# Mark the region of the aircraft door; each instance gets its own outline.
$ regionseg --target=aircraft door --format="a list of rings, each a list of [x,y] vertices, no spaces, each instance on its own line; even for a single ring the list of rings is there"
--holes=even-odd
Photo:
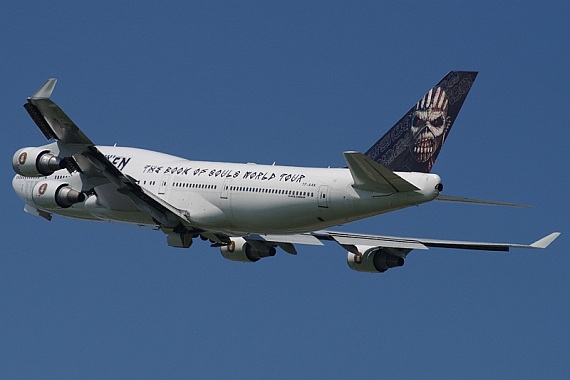
[[[165,194],[168,183],[168,181],[170,174],[164,174],[162,178],[159,187],[158,194],[163,195]]]
[[[329,207],[328,198],[328,191],[329,187],[325,185],[321,185],[319,188],[318,199],[318,207],[327,208]]]
[[[228,199],[228,194],[232,178],[226,178],[224,182],[222,188],[220,196],[221,199]]]

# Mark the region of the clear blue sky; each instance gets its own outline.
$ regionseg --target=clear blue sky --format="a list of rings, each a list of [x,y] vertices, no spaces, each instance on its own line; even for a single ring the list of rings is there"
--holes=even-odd
[[[277,1],[125,2],[30,1],[5,3],[0,16],[3,121],[1,197],[4,201],[0,263],[0,378],[365,378],[442,379],[566,378],[570,372],[570,325],[568,232],[568,118],[569,6],[567,2],[394,2]],[[476,70],[480,73],[433,170],[443,178],[447,194],[535,205],[531,210],[433,203],[341,227],[347,231],[404,236],[529,243],[555,230],[564,233],[547,251],[516,250],[509,253],[486,253],[435,249],[410,254],[405,266],[376,276],[352,272],[346,265],[346,254],[339,246],[301,247],[297,258],[283,253],[251,265],[224,261],[218,250],[197,242],[189,251],[168,248],[163,233],[119,225],[89,223],[55,218],[51,223],[28,216],[11,188],[11,155],[20,147],[44,144],[44,139],[21,105],[48,77],[60,78],[53,98],[95,143],[152,148],[192,159],[312,166],[343,166],[343,150],[365,150],[449,70]]]

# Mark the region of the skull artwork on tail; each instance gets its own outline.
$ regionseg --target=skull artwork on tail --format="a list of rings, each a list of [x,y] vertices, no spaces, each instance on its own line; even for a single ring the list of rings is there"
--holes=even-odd
[[[428,92],[416,105],[416,109],[413,114],[411,129],[413,142],[410,146],[412,156],[417,162],[427,164],[427,171],[431,170],[437,156],[439,149],[443,144],[451,123],[451,118],[447,117],[448,105],[448,99],[445,91],[440,87],[435,87]]]

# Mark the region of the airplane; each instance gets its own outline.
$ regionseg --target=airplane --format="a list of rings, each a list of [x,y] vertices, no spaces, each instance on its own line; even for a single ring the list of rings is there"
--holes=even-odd
[[[346,250],[348,267],[358,272],[379,273],[403,265],[408,253],[415,249],[442,248],[497,251],[507,251],[511,248],[545,248],[561,234],[556,231],[529,245],[397,237],[340,232],[328,228],[435,200],[512,206],[516,205],[442,195],[442,179],[431,170],[477,75],[470,71],[452,71],[425,94],[398,122],[364,153],[353,151],[343,152],[347,167],[320,168],[196,161],[138,148],[95,145],[50,98],[58,80],[50,78],[23,106],[45,137],[53,142],[41,146],[20,148],[12,157],[14,171],[13,188],[25,204],[24,209],[29,214],[51,220],[53,215],[85,220],[125,223],[162,231],[170,247],[189,248],[196,238],[210,241],[211,246],[219,248],[224,258],[240,262],[253,262],[276,255],[276,247],[290,254],[297,254],[296,244],[323,245],[327,242],[336,243]]]

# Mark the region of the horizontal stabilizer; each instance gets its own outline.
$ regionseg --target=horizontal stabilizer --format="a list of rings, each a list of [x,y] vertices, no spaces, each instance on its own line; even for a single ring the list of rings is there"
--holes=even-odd
[[[445,202],[458,203],[478,204],[482,205],[503,206],[507,207],[526,208],[531,208],[532,206],[516,204],[500,202],[474,199],[470,198],[459,197],[443,195],[439,195],[436,200]]]
[[[344,156],[351,174],[354,180],[354,187],[364,190],[380,193],[391,194],[397,192],[409,192],[419,190],[418,188],[387,168],[358,152],[343,152]]]

